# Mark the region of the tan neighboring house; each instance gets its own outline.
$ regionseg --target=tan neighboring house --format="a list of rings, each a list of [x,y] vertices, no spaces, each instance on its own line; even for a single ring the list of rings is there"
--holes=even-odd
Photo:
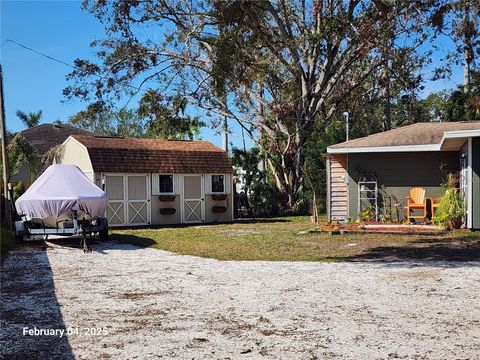
[[[77,165],[87,176],[107,193],[109,198],[107,216],[110,226],[138,226],[172,224],[227,222],[233,221],[233,170],[227,155],[223,150],[206,141],[184,141],[96,136],[88,135],[72,135],[64,143],[64,151],[62,163]]]
[[[63,143],[70,135],[79,134],[91,134],[86,131],[67,124],[47,123],[28,128],[19,133],[37,150],[39,157],[42,157],[47,151],[56,146]],[[14,184],[21,181],[29,185],[32,181],[25,166],[23,166],[20,170],[18,174],[14,175],[10,180]]]

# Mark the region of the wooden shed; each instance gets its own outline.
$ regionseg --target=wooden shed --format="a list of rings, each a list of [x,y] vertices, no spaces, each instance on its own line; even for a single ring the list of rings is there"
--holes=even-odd
[[[62,163],[77,165],[92,181],[105,190],[109,197],[107,215],[110,226],[137,226],[171,224],[229,222],[233,220],[233,170],[227,155],[224,151],[207,141],[185,141],[81,135],[72,135],[64,143],[64,151]]]

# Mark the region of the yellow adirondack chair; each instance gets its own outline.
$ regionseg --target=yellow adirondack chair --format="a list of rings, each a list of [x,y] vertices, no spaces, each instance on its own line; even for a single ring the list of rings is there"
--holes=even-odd
[[[424,224],[426,224],[427,210],[425,193],[425,189],[421,188],[411,188],[410,191],[410,196],[407,197],[407,210],[408,222],[411,223],[411,219],[423,219]],[[423,210],[423,216],[418,215],[418,216],[411,215],[411,210]]]

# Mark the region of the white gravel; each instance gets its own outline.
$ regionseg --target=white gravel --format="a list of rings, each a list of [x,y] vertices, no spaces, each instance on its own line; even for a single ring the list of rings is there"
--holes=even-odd
[[[397,358],[420,359],[474,359],[480,355],[480,263],[348,263],[228,262],[177,255],[163,251],[112,243],[95,246],[92,254],[84,254],[77,249],[55,247],[47,250],[27,248],[12,252],[2,264],[2,353],[8,358],[92,359],[97,358],[126,359],[323,359],[376,359]],[[60,338],[53,336],[22,336],[24,326],[44,328],[78,328],[79,333]],[[108,333],[94,336],[85,334],[91,328],[102,328]]]

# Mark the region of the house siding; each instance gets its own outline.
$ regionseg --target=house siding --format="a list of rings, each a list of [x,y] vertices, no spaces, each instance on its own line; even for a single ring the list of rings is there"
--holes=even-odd
[[[425,188],[427,197],[440,196],[440,185],[444,177],[444,172],[453,171],[458,171],[460,164],[458,152],[414,152],[412,153],[370,153],[348,154],[348,161],[349,181],[348,186],[349,202],[349,217],[355,221],[358,216],[358,183],[361,173],[375,173],[378,182],[379,194],[379,215],[383,214],[385,207],[389,208],[388,196],[391,200],[391,206],[398,202],[404,205],[410,189],[415,186]],[[440,168],[443,163],[443,174]]]
[[[472,185],[472,229],[480,229],[480,138],[472,138]]]
[[[328,186],[329,195],[327,207],[328,205],[329,220],[334,221],[343,221],[347,215],[348,203],[348,186],[345,178],[347,174],[347,156],[344,154],[330,154],[328,164],[329,169]]]

